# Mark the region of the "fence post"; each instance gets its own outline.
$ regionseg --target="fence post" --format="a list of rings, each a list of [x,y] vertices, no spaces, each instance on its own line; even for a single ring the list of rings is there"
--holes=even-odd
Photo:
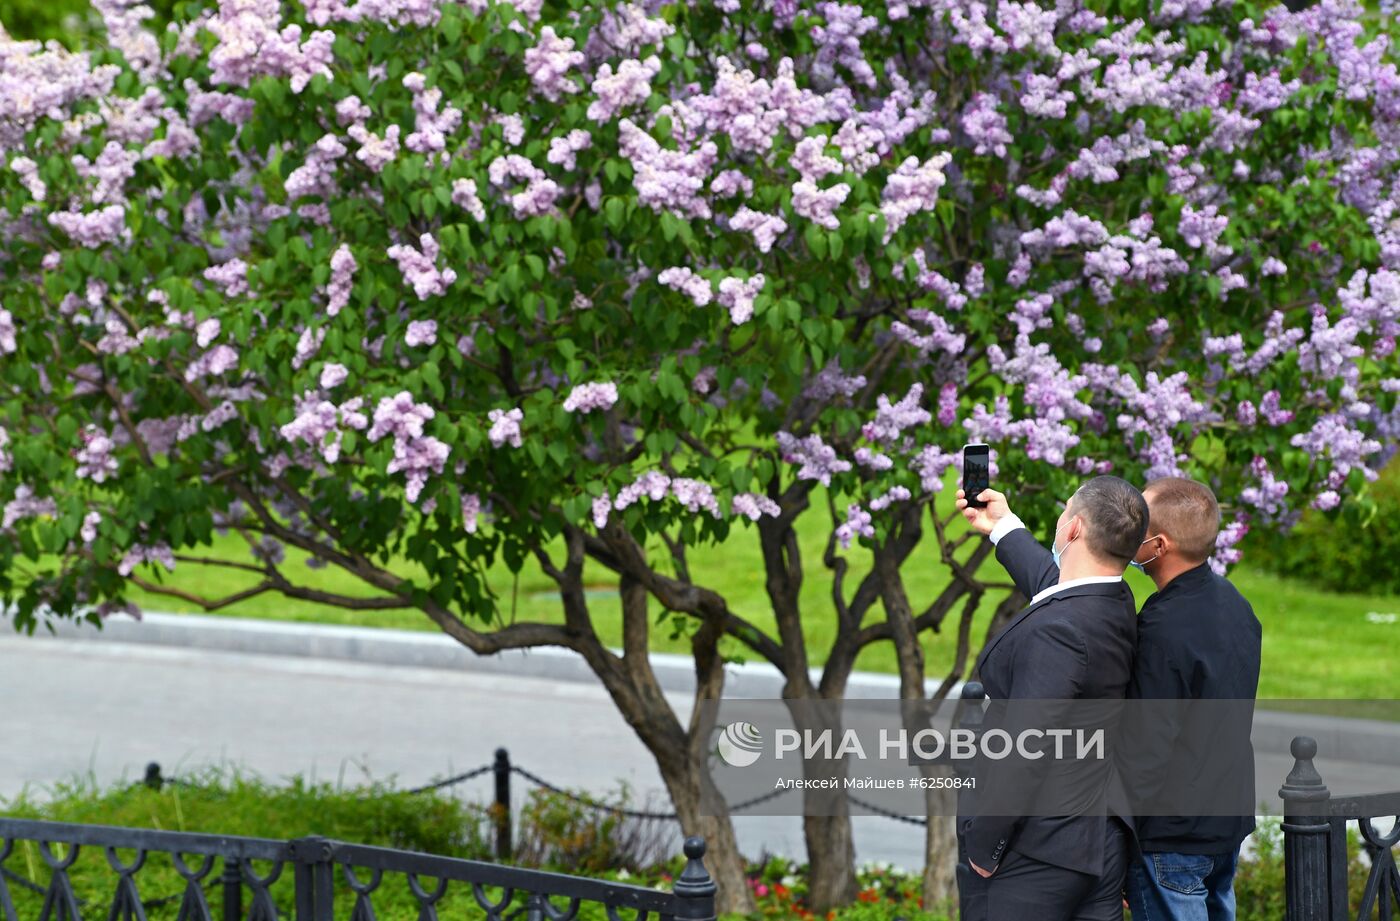
[[[1329,854],[1332,825],[1326,808],[1331,795],[1313,764],[1318,744],[1310,737],[1300,736],[1293,739],[1289,748],[1296,762],[1279,791],[1284,805],[1283,831],[1285,858],[1286,921],[1331,921],[1332,894],[1330,890]]]
[[[223,921],[242,921],[242,877],[237,857],[227,856],[224,860],[224,867],[222,877],[223,901]]]
[[[687,858],[687,863],[673,885],[673,893],[678,899],[675,917],[678,921],[714,921],[716,914],[715,898],[718,888],[704,866],[702,859],[706,851],[706,843],[702,837],[692,836],[685,839],[683,850]]]
[[[511,859],[512,848],[511,793],[510,785],[511,765],[507,749],[503,747],[496,750],[493,768],[495,780],[494,824],[496,837],[495,846],[497,860],[507,861]]]
[[[295,864],[295,921],[333,921],[334,915],[333,900],[333,865],[331,861],[333,854],[331,842],[318,835],[290,841],[291,856]]]

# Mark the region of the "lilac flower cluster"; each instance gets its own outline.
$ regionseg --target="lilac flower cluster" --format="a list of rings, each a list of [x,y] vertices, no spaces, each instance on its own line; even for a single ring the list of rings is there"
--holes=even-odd
[[[331,276],[325,290],[327,299],[326,310],[328,316],[335,317],[348,304],[353,288],[353,281],[358,265],[349,247],[343,243],[334,252],[330,262]]]
[[[410,503],[417,503],[430,475],[440,475],[450,453],[450,446],[434,437],[424,434],[424,425],[435,416],[435,412],[429,405],[417,403],[409,392],[403,391],[393,397],[381,398],[374,411],[372,423],[366,435],[369,441],[376,442],[388,435],[393,437],[393,458],[385,468],[388,473],[403,473],[406,481],[405,494]]]
[[[994,154],[997,158],[1006,158],[1007,146],[1015,140],[1007,129],[1007,118],[997,110],[997,98],[993,94],[984,92],[975,94],[962,113],[961,126],[973,143],[973,152],[978,155]]]
[[[758,521],[762,516],[778,517],[781,513],[781,508],[776,502],[766,496],[753,493],[740,493],[735,495],[731,501],[731,507],[734,514],[742,516],[752,521]]]
[[[846,520],[836,528],[835,535],[841,546],[848,549],[854,540],[861,538],[873,538],[875,534],[872,516],[858,505],[854,503],[848,506]]]
[[[431,346],[437,342],[437,320],[411,320],[407,326],[404,338],[404,344],[411,348]]]
[[[832,73],[837,66],[847,69],[857,83],[873,88],[877,82],[875,73],[861,51],[860,37],[876,29],[880,21],[874,16],[866,15],[861,5],[832,2],[820,2],[816,8],[826,23],[814,27],[811,34],[818,48],[814,64],[818,73]]]
[[[488,437],[493,447],[500,448],[507,443],[516,449],[522,446],[522,438],[520,424],[523,420],[523,411],[518,406],[509,410],[491,409],[488,414],[491,425],[488,433]]]
[[[280,5],[276,0],[222,0],[207,26],[218,42],[208,56],[214,82],[246,87],[258,78],[268,76],[289,78],[293,93],[300,93],[316,74],[331,78],[332,46],[336,35],[329,31],[314,31],[303,43],[301,26],[293,24],[281,28]]]
[[[661,70],[661,62],[657,56],[653,55],[643,60],[630,59],[622,61],[615,72],[610,64],[604,62],[598,70],[590,88],[596,97],[587,109],[587,116],[594,121],[602,123],[612,120],[619,111],[645,102],[651,94],[651,81]]]
[[[583,384],[573,387],[561,406],[566,412],[587,414],[596,411],[606,411],[616,404],[619,397],[616,384],[611,382]]]
[[[246,295],[250,290],[247,282],[248,266],[242,259],[232,259],[227,262],[205,269],[203,273],[203,277],[218,286],[226,296],[231,298]]]
[[[1219,575],[1224,575],[1228,567],[1242,559],[1242,553],[1237,547],[1249,530],[1249,526],[1243,515],[1237,515],[1235,519],[1225,524],[1217,536],[1215,544],[1215,552],[1209,561],[1212,570]]]
[[[415,130],[405,138],[405,145],[412,151],[432,156],[445,151],[448,137],[461,125],[463,114],[461,110],[450,104],[439,112],[443,92],[437,87],[427,88],[425,77],[420,73],[415,72],[404,76],[402,83],[412,94],[415,117]]]
[[[584,53],[575,49],[573,38],[559,37],[552,26],[544,26],[541,31],[535,45],[524,52],[525,69],[537,91],[551,102],[558,102],[564,95],[580,93],[580,86],[569,77],[569,72],[582,66],[586,60]]]
[[[57,505],[52,497],[39,497],[28,483],[22,483],[15,487],[14,497],[6,503],[0,522],[0,531],[10,531],[17,522],[27,519],[43,517],[53,517],[57,515]]]
[[[718,147],[713,141],[705,141],[693,150],[672,150],[662,147],[658,141],[627,119],[618,122],[620,152],[630,160],[633,170],[633,182],[638,202],[657,211],[668,210],[685,217],[708,219],[712,214],[709,202],[704,197],[705,181],[718,155]]]
[[[830,486],[832,475],[851,470],[851,463],[840,458],[834,448],[826,444],[818,433],[799,438],[790,433],[779,431],[775,437],[784,462],[798,466],[797,478],[815,480],[825,486]]]
[[[526,183],[523,189],[509,194],[508,199],[517,217],[527,217],[551,213],[555,207],[555,202],[561,190],[557,183],[525,157],[512,154],[496,158],[488,167],[488,173],[491,184],[501,188],[509,187],[518,182]]]
[[[1259,510],[1266,520],[1279,517],[1286,508],[1285,501],[1290,488],[1287,482],[1276,479],[1265,458],[1256,456],[1251,465],[1251,472],[1256,481],[1256,485],[1244,488],[1240,494],[1241,501]]]
[[[17,332],[13,315],[6,309],[0,307],[0,354],[12,354],[16,352],[18,347],[16,338]]]
[[[849,398],[861,391],[865,386],[867,381],[864,375],[847,376],[842,372],[838,363],[832,360],[818,374],[810,378],[803,391],[803,397],[820,404],[825,404],[838,397]]]
[[[436,266],[441,247],[431,233],[424,233],[419,240],[421,249],[416,249],[411,246],[400,244],[388,247],[386,254],[396,262],[405,282],[410,285],[420,300],[445,294],[457,278],[456,272],[450,268],[439,270]]]
[[[905,160],[889,178],[883,190],[881,210],[886,222],[884,242],[888,243],[911,216],[922,211],[931,211],[937,204],[939,191],[948,180],[943,170],[952,162],[952,155],[945,152],[923,161],[911,156]]]
[[[616,498],[605,492],[592,502],[592,516],[595,526],[600,530],[606,527],[614,511],[622,511],[645,498],[657,503],[671,497],[690,513],[704,512],[715,518],[722,518],[722,509],[712,487],[702,481],[691,478],[673,477],[657,471],[648,471],[618,491]],[[781,509],[769,498],[751,493],[735,494],[731,502],[732,512],[755,521],[764,515],[777,516]]]
[[[934,417],[920,405],[923,393],[923,385],[915,383],[903,397],[893,404],[887,395],[880,395],[877,399],[877,411],[875,417],[862,427],[862,436],[870,441],[880,443],[893,443],[908,429],[927,424]]]
[[[708,306],[713,298],[713,290],[709,281],[685,267],[671,267],[660,272],[657,276],[658,283],[684,294],[698,307]]]
[[[482,509],[482,501],[477,493],[466,493],[461,496],[460,507],[464,530],[469,534],[477,533],[479,526],[479,521]]]
[[[553,138],[546,158],[548,162],[561,166],[563,169],[571,171],[577,167],[577,154],[593,145],[590,132],[580,129],[574,129],[564,136]]]
[[[718,302],[729,311],[731,320],[734,325],[741,325],[749,321],[753,316],[755,301],[766,285],[766,278],[761,272],[746,279],[731,276],[721,279],[718,285]]]
[[[161,565],[168,571],[174,572],[176,565],[176,560],[170,547],[166,543],[162,542],[150,546],[139,544],[134,544],[129,548],[117,567],[118,573],[124,577],[131,575],[137,566],[150,563],[157,563]]]
[[[751,233],[760,252],[767,253],[771,250],[777,240],[787,229],[787,223],[780,215],[758,212],[742,205],[730,219],[730,227],[737,231]]]
[[[462,208],[475,219],[479,222],[483,222],[487,219],[484,204],[478,196],[477,183],[473,179],[463,178],[454,181],[451,194],[451,201],[457,206]]]
[[[327,464],[334,464],[339,460],[345,429],[365,430],[370,422],[363,412],[364,400],[357,397],[338,405],[313,394],[305,394],[297,403],[296,416],[292,421],[281,426],[279,432],[282,438],[291,443],[300,442],[317,451]]]
[[[68,210],[51,212],[48,216],[49,223],[84,247],[96,249],[108,243],[129,242],[132,235],[126,224],[125,208],[121,205],[113,204],[91,212]]]
[[[82,443],[75,455],[77,463],[76,476],[81,479],[90,479],[95,483],[103,483],[118,472],[119,465],[114,453],[117,446],[110,434],[93,425],[88,425],[80,435]]]

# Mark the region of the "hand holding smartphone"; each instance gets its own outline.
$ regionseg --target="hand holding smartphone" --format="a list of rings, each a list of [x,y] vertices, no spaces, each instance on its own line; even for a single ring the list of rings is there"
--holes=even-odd
[[[986,444],[966,444],[963,449],[963,472],[962,479],[967,505],[974,508],[984,508],[987,504],[977,498],[982,491],[990,487],[990,447]]]

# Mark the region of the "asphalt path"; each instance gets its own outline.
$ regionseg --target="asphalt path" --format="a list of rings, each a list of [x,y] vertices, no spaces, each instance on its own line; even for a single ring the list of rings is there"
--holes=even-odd
[[[612,801],[623,783],[641,808],[671,811],[653,760],[599,685],[539,678],[120,644],[103,641],[0,637],[0,798],[26,791],[41,798],[56,779],[90,778],[101,784],[140,779],[148,762],[157,761],[169,777],[216,765],[235,767],[273,781],[295,775],[351,786],[373,779],[413,787],[490,762],[496,748],[506,746],[513,762],[550,782]],[[923,828],[881,817],[856,817],[857,858],[914,867],[922,864]],[[749,854],[803,854],[800,820],[789,816],[747,816],[734,819],[742,850]],[[490,774],[453,788],[466,798],[489,802],[494,790]],[[679,713],[689,714],[690,694],[667,695]],[[524,780],[516,776],[512,793],[517,803],[527,792]]]

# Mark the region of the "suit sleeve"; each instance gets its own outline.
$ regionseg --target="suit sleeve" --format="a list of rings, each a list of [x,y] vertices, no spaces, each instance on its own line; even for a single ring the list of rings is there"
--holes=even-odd
[[[1033,538],[1029,530],[1021,528],[1007,534],[999,540],[996,546],[996,557],[1006,570],[1021,593],[1028,599],[1034,597],[1037,593],[1058,583],[1060,574],[1058,567],[1054,564],[1052,553]]]
[[[1068,709],[1072,700],[1079,697],[1086,680],[1089,659],[1086,641],[1077,628],[1064,619],[1048,620],[1017,646],[1008,696],[1004,729],[1015,739],[1023,729],[1063,724],[1063,716],[1055,711]],[[998,811],[1008,815],[975,815],[963,826],[968,860],[986,870],[995,870],[1021,825],[1043,782],[1044,772],[1022,758],[986,761],[977,776],[979,800],[995,799]],[[1018,714],[1017,701],[1024,703]]]

